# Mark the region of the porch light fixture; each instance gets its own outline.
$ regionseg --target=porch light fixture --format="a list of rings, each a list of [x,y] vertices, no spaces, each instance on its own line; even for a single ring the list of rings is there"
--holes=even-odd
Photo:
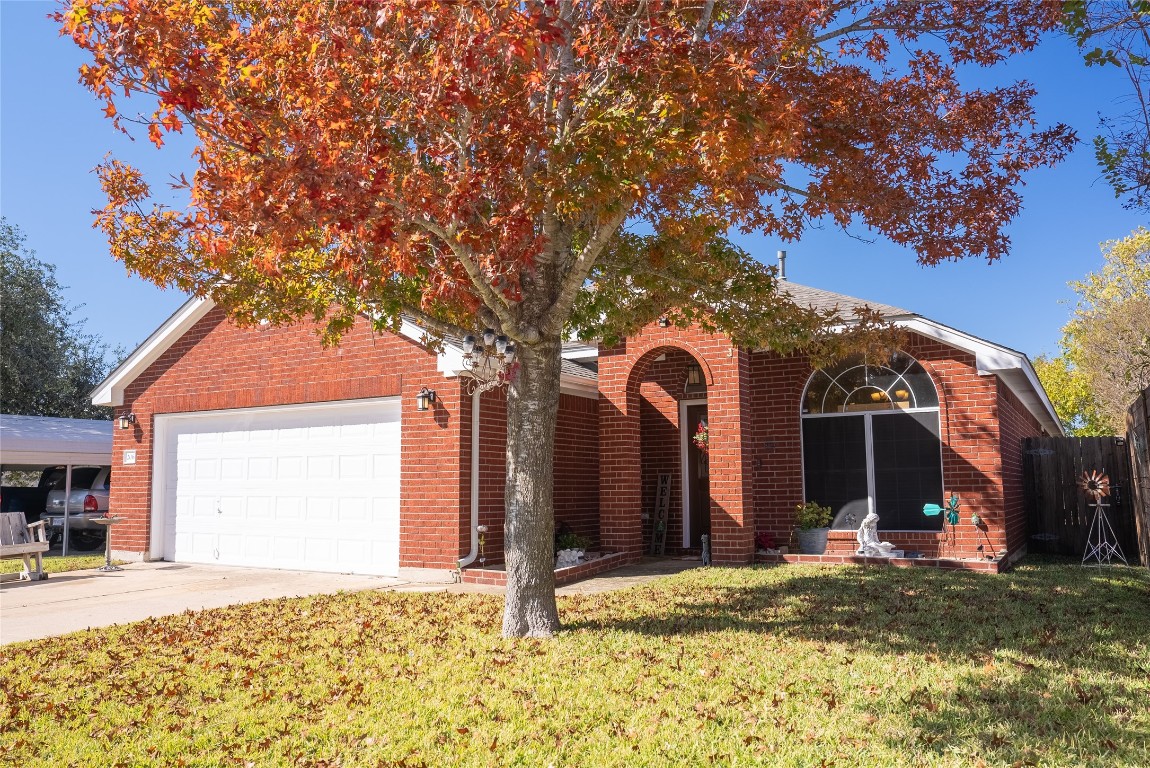
[[[463,364],[465,371],[469,373],[466,388],[468,394],[480,393],[496,388],[505,384],[516,361],[517,347],[506,335],[498,334],[492,328],[485,328],[479,335],[467,334],[462,340]]]
[[[436,402],[436,393],[425,386],[420,389],[415,398],[416,402],[417,411],[424,412],[429,410],[430,405]]]
[[[119,417],[118,422],[119,428],[122,430],[126,430],[137,423],[137,416],[133,413],[127,413]]]
[[[660,328],[666,328],[670,327],[671,323],[669,319],[665,317],[660,317],[657,321],[657,326]]]
[[[689,364],[686,369],[686,379],[684,389],[684,394],[692,394],[705,392],[706,387],[701,366],[697,364]]]

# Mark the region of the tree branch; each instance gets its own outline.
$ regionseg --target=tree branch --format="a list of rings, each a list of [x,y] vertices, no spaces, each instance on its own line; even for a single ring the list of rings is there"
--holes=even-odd
[[[626,219],[630,209],[630,205],[621,205],[619,210],[598,227],[587,243],[569,266],[566,274],[563,278],[556,298],[540,325],[543,330],[553,334],[561,332],[580,289],[586,280],[598,257],[612,237]]]
[[[524,329],[520,323],[518,315],[507,300],[496,292],[482,273],[478,264],[472,257],[470,250],[461,244],[455,236],[454,227],[443,227],[425,216],[413,217],[413,222],[422,229],[440,239],[460,262],[483,302],[497,317],[504,333],[522,342],[531,343],[538,339],[538,331],[534,329]]]

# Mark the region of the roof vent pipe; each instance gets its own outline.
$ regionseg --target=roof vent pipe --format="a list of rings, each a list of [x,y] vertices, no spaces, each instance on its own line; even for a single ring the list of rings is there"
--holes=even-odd
[[[778,250],[777,254],[779,266],[778,274],[778,278],[781,282],[787,280],[785,268],[787,252],[784,250]]]

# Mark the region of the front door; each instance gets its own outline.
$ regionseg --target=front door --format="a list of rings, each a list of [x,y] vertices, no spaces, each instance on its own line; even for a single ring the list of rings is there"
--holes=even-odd
[[[701,449],[694,437],[698,432],[700,424],[707,424],[707,404],[703,402],[698,404],[687,404],[684,409],[684,425],[686,433],[686,452],[684,494],[687,503],[685,519],[686,525],[685,538],[688,548],[701,548],[700,536],[710,534],[710,524],[711,510],[709,486],[709,464],[707,452]]]

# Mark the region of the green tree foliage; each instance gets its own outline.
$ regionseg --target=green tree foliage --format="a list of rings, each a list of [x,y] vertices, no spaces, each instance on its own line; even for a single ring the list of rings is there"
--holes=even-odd
[[[1070,363],[1065,354],[1052,357],[1041,355],[1034,360],[1035,370],[1055,409],[1062,425],[1067,434],[1080,437],[1109,435],[1113,432],[1106,424],[1086,377]]]
[[[1126,409],[1137,393],[1150,384],[1150,231],[1142,226],[1125,238],[1102,243],[1103,268],[1069,284],[1080,297],[1071,320],[1063,327],[1062,354],[1053,360],[1037,359],[1036,369],[1064,424],[1073,435],[1124,434]]]
[[[1150,211],[1150,65],[1150,0],[1068,0],[1065,4],[1067,29],[1082,51],[1088,65],[1118,66],[1128,75],[1132,89],[1123,102],[1124,111],[1116,116],[1100,116],[1102,133],[1094,139],[1096,157],[1107,179],[1128,208]]]
[[[109,368],[107,347],[96,336],[84,332],[82,320],[75,319],[75,310],[66,306],[62,298],[62,287],[56,279],[54,267],[41,261],[25,246],[23,233],[5,219],[0,219],[0,410],[12,414],[103,419],[111,418],[111,410],[91,405],[88,394],[105,376]]]

